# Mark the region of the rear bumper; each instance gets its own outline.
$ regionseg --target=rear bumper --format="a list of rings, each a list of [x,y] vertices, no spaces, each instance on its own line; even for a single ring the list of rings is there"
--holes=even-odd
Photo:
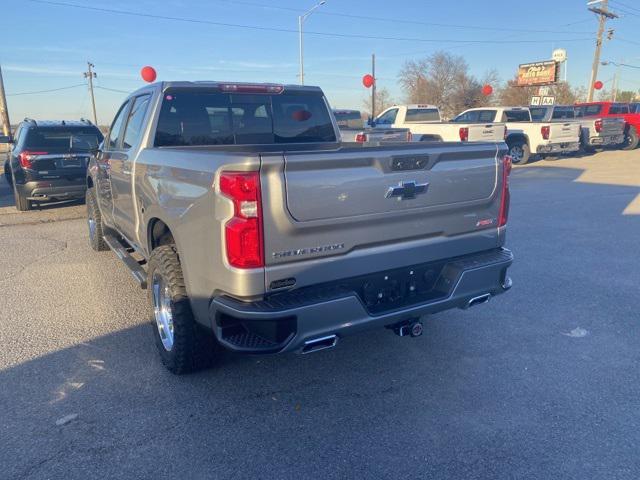
[[[544,145],[539,145],[537,148],[536,153],[542,154],[553,153],[568,153],[575,152],[579,150],[579,142],[568,142],[564,143],[556,143]]]
[[[625,138],[624,133],[619,135],[589,137],[589,145],[598,146],[604,146],[611,145],[620,144],[624,142]]]
[[[86,191],[86,186],[83,180],[52,179],[46,180],[30,181],[23,184],[16,184],[16,188],[20,194],[24,195],[27,199],[37,201],[50,201],[70,199],[83,198]]]
[[[510,289],[511,281],[506,272],[514,257],[508,249],[497,249],[459,257],[443,262],[419,265],[373,274],[364,279],[362,288],[351,288],[361,279],[347,280],[317,287],[310,287],[272,296],[262,301],[247,303],[223,296],[212,300],[209,311],[213,329],[220,343],[230,350],[252,354],[302,351],[308,342],[318,339],[336,336],[337,338],[376,328],[394,325],[429,314],[453,308],[466,308],[473,299],[487,299]],[[387,309],[381,304],[371,306],[371,296],[365,298],[363,292],[376,282],[376,277],[393,284],[394,303]],[[429,291],[416,296],[410,289],[414,282],[408,281],[415,272],[427,272],[431,265],[437,265],[438,273]],[[380,296],[388,295],[391,290],[381,287]]]

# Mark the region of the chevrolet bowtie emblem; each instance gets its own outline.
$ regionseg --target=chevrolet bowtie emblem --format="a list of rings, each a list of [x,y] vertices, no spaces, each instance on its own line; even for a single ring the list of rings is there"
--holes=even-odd
[[[418,184],[412,180],[407,182],[402,182],[397,186],[389,187],[385,196],[386,198],[390,198],[395,197],[399,200],[405,200],[414,199],[417,195],[426,193],[429,184],[427,183]]]

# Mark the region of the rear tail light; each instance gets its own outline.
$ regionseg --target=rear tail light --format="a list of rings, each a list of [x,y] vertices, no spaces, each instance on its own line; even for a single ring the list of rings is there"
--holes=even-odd
[[[502,160],[503,165],[502,172],[502,180],[500,204],[498,219],[498,227],[504,226],[507,224],[510,200],[510,193],[508,181],[512,166],[512,161],[511,156],[505,155]]]
[[[367,134],[365,133],[358,133],[355,138],[355,141],[358,143],[363,143],[367,142]]]
[[[33,162],[37,156],[42,155],[47,155],[49,152],[37,151],[24,151],[19,154],[19,160],[20,164],[23,168],[30,169],[33,167]]]
[[[599,133],[602,131],[602,121],[601,119],[597,119],[596,121],[595,119],[595,131]]]
[[[413,138],[411,131],[408,131],[407,134],[407,142],[412,142]]]
[[[466,127],[461,127],[459,130],[459,135],[460,141],[468,141],[469,133],[469,129]]]
[[[220,180],[220,192],[233,201],[234,209],[234,216],[225,224],[225,239],[228,263],[232,266],[239,268],[255,268],[264,266],[264,251],[262,214],[259,172],[244,172],[230,171],[221,173]]]
[[[503,139],[506,141],[508,135],[508,131],[506,126],[505,124],[504,129]]]
[[[542,126],[541,129],[542,138],[545,140],[548,140],[550,136],[550,126]]]

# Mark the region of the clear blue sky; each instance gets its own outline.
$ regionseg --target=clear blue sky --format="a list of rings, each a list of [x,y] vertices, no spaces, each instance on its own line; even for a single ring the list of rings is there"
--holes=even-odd
[[[159,80],[228,80],[297,83],[298,62],[297,14],[314,5],[316,0],[90,0],[51,0],[59,5],[9,0],[3,2],[3,43],[0,53],[13,123],[28,115],[34,118],[66,118],[91,117],[87,90],[84,86],[47,94],[19,95],[14,94],[81,84],[88,59],[95,64],[98,86],[130,92],[143,84],[138,72],[144,64],[156,67]],[[553,48],[563,47],[568,51],[568,80],[575,85],[587,85],[591,65],[597,20],[586,8],[586,0],[487,1],[467,0],[445,1],[426,0],[329,0],[305,21],[305,83],[322,86],[333,106],[361,108],[366,92],[359,79],[370,70],[370,53],[377,53],[378,86],[388,88],[398,100],[403,96],[396,83],[402,63],[443,49],[464,56],[476,75],[495,68],[503,81],[514,76],[518,63],[548,59]],[[607,25],[615,30],[614,39],[604,44],[602,58],[640,66],[640,3],[636,0],[610,0],[610,8],[621,16]],[[294,32],[262,30],[125,15],[66,6],[60,3],[225,23],[289,30]],[[125,94],[102,89],[96,89],[99,123],[108,123]],[[620,89],[640,90],[640,69],[621,68]],[[601,67],[599,78],[609,86],[616,67]],[[374,39],[318,35],[311,32],[382,37]],[[479,41],[497,41],[501,43],[475,43]]]

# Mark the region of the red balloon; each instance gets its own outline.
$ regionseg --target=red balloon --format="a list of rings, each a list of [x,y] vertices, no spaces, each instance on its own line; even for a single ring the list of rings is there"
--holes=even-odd
[[[603,82],[598,80],[594,83],[594,87],[597,91],[598,90],[602,89],[604,85]]]
[[[375,81],[373,76],[369,74],[367,74],[362,77],[362,81],[363,85],[367,88],[369,88],[373,85]]]
[[[155,81],[157,76],[156,72],[154,68],[150,66],[146,66],[142,68],[140,73],[143,80],[149,83],[151,83]]]
[[[493,92],[493,87],[490,85],[489,84],[485,84],[482,88],[482,94],[486,96],[488,96],[492,94]]]

